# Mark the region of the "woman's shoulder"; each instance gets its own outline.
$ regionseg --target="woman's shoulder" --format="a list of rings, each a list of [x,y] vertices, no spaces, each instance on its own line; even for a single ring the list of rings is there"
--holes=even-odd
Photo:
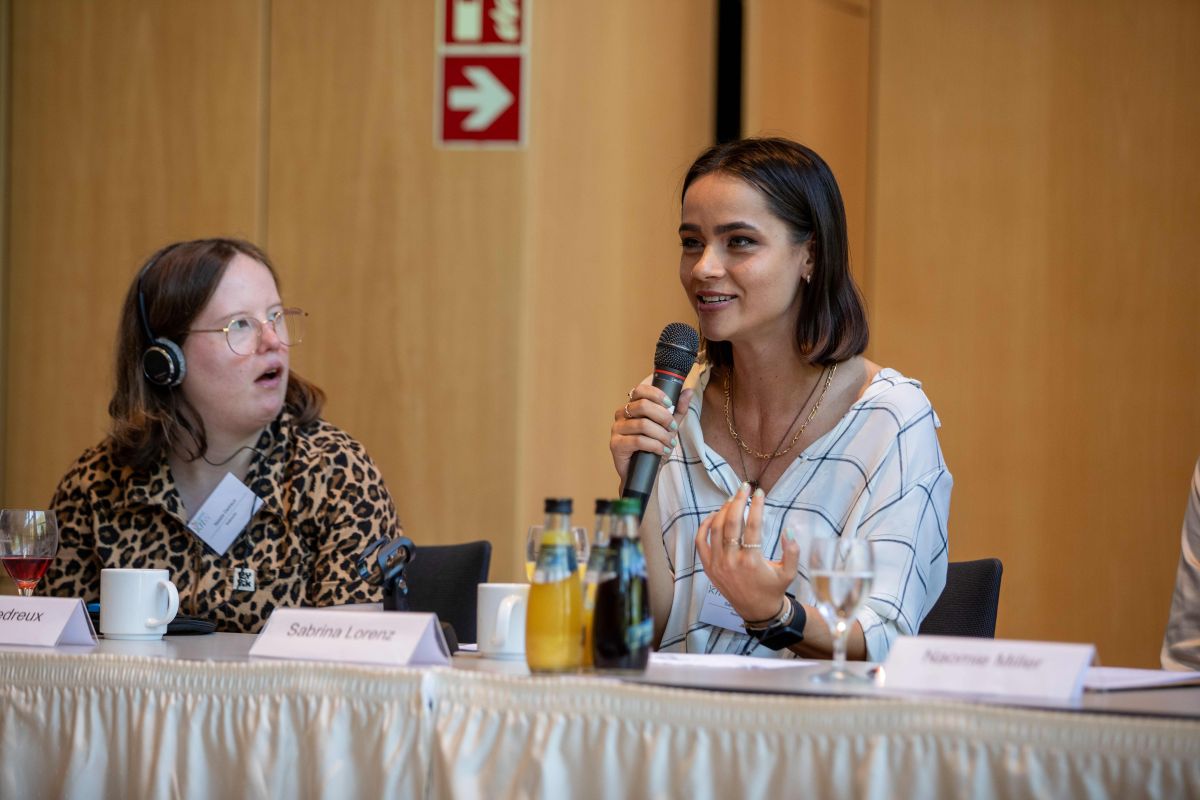
[[[107,438],[86,449],[68,468],[58,483],[55,496],[60,499],[84,493],[94,496],[93,500],[106,495],[110,500],[120,496],[127,482],[131,470],[118,464],[114,455],[115,445],[111,438]]]
[[[102,475],[107,476],[120,470],[116,463],[114,456],[115,445],[111,438],[107,437],[104,440],[84,450],[82,454],[73,462],[64,475],[61,483],[65,483],[70,480],[89,479]]]
[[[332,458],[336,463],[345,459],[360,460],[370,460],[363,445],[351,435],[335,425],[321,418],[317,418],[304,424],[292,423],[291,434],[297,455],[301,457],[319,457]]]
[[[856,405],[863,409],[883,411],[896,418],[901,425],[913,420],[933,413],[932,404],[924,392],[920,380],[909,377],[890,367],[880,367],[873,376]]]

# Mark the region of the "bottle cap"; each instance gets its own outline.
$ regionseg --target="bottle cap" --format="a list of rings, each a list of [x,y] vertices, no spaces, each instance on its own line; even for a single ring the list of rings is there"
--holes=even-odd
[[[641,512],[641,503],[639,499],[635,498],[622,498],[617,500],[612,501],[611,513],[621,516],[626,515],[631,515],[638,516]]]
[[[571,498],[546,498],[544,504],[544,513],[567,514],[572,513],[573,507],[573,502]]]
[[[601,499],[599,498],[595,500],[595,515],[601,515],[610,514],[611,512],[612,501],[608,499]]]

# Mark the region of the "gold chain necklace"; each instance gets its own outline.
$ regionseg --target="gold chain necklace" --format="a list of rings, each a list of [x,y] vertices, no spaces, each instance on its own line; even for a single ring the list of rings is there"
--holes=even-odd
[[[816,416],[830,386],[839,364],[835,363],[828,372],[821,393],[808,416],[784,449],[769,453],[763,453],[749,446],[735,429],[733,423],[730,384],[729,376],[732,369],[726,371],[724,382],[724,411],[730,435],[745,452],[761,460],[770,460],[788,453],[796,444],[808,426]],[[802,405],[796,419],[804,410]]]
[[[775,455],[766,459],[756,476],[751,478],[745,459],[743,450],[740,446],[737,452],[744,479],[749,483],[752,493],[760,488],[763,477],[775,459]],[[795,426],[808,403],[812,398],[820,381],[820,377],[814,384],[805,400],[792,421],[782,434],[776,447],[782,446],[791,428]],[[730,421],[733,417],[733,411],[730,407]],[[822,370],[823,376],[828,368]]]

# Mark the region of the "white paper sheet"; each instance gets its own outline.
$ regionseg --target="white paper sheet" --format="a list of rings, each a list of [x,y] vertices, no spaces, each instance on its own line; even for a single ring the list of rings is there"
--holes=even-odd
[[[1164,687],[1189,683],[1200,683],[1200,672],[1186,672],[1145,669],[1103,667],[1091,667],[1086,673],[1084,679],[1084,690],[1089,691],[1115,691]]]
[[[650,655],[650,665],[676,666],[681,665],[712,668],[759,669],[774,669],[810,666],[818,662],[810,660],[762,658],[729,654],[656,653]]]

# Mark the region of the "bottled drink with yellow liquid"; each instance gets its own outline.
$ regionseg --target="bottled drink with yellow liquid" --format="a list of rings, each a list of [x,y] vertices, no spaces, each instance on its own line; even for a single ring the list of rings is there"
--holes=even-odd
[[[612,501],[598,498],[595,502],[595,512],[596,518],[590,554],[583,577],[583,646],[582,663],[585,668],[592,667],[592,631],[597,582],[604,561],[609,539],[612,522],[611,509]]]
[[[537,562],[537,553],[540,548],[544,526],[539,524],[531,526],[527,535],[525,569],[527,580],[532,583],[533,576]],[[572,527],[571,532],[576,550],[576,559],[581,582],[585,575],[588,563],[589,543],[587,531],[584,527]]]
[[[572,510],[572,500],[548,498],[545,502],[545,520],[535,568],[532,576],[526,619],[526,659],[531,672],[555,672],[572,671],[580,668],[582,655],[582,594],[570,517]]]

